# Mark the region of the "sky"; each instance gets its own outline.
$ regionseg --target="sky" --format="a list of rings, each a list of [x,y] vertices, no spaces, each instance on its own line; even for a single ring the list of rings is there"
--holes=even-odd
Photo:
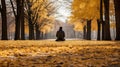
[[[58,7],[59,7],[56,14],[55,15],[57,20],[59,20],[63,22],[66,22],[71,13],[70,6],[71,8],[69,1],[72,1],[70,0],[58,0],[57,3]]]

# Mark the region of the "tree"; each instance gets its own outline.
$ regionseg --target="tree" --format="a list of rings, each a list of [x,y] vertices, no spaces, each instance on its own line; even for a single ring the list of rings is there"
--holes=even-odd
[[[91,20],[87,20],[87,40],[91,40]]]
[[[24,26],[25,22],[25,16],[24,18],[25,13],[24,6],[25,8],[24,3],[26,1],[22,0],[21,5],[21,11],[22,9],[21,14],[21,25],[20,23],[21,27],[20,26],[21,30],[21,40],[25,40],[25,24]]]
[[[17,12],[16,13],[18,14],[15,15],[16,19],[15,26],[15,40],[20,40],[20,20],[21,16],[20,18],[21,14],[21,0],[16,0],[16,5],[17,3],[16,7],[17,5]]]
[[[91,37],[91,28],[90,30],[91,26],[91,22],[93,19],[97,19],[96,20],[100,18],[99,10],[100,6],[99,4],[100,4],[98,0],[93,0],[95,1],[91,0],[87,1],[89,0],[74,0],[72,3],[72,13],[71,18],[77,20],[75,21],[82,20],[86,20],[84,21],[91,20],[87,22],[87,39],[91,40],[89,39],[91,39],[90,35]],[[78,25],[73,23],[75,22],[71,22],[75,25]]]
[[[104,0],[105,13],[104,16],[105,14],[105,19],[104,28],[104,32],[105,30],[104,35],[105,39],[103,40],[111,40],[110,31],[110,25],[109,12],[109,0]]]
[[[99,20],[97,20],[98,27],[97,34],[97,40],[100,40],[101,36],[100,37],[101,29],[101,21]]]
[[[120,40],[120,0],[114,0],[115,9],[115,13],[116,23],[116,40]]]
[[[1,10],[2,23],[2,40],[8,40],[7,33],[7,17],[6,4],[5,0],[1,0],[1,8],[0,6]]]
[[[20,39],[24,40],[25,39],[24,34],[24,0],[17,0],[15,1],[16,8],[16,10],[13,2],[14,2],[14,1],[10,0],[11,6],[12,4],[12,8],[15,18],[15,38],[13,39],[17,40],[21,40]]]
[[[27,12],[28,10],[27,14],[28,12],[28,17],[29,29],[29,38],[30,40],[34,40],[35,39],[34,36],[34,26],[32,20],[32,12],[31,8],[33,3],[28,0],[27,3],[28,8]]]
[[[36,33],[36,40],[43,39],[39,36],[41,35],[41,31],[39,29],[39,25],[37,23],[35,27]]]
[[[100,40],[101,26],[101,25],[103,22],[103,0],[100,0],[100,18],[101,19],[97,20],[98,24],[98,29],[97,40]],[[104,34],[103,30],[104,30],[102,27],[102,33]],[[103,37],[104,37],[104,36],[103,35]]]
[[[54,2],[55,1],[41,0],[33,0],[27,1],[29,0],[26,1],[27,7],[26,6],[27,12],[26,16],[27,15],[28,22],[29,26],[28,24],[29,28],[29,38],[30,40],[34,40],[36,38],[37,40],[40,39],[40,33],[42,33],[44,28],[44,33],[47,32],[45,30],[46,28],[44,27],[49,27],[49,24],[51,24],[51,21],[53,24],[53,21],[50,20],[53,20],[52,16],[53,17],[55,16],[53,15],[55,12],[55,8],[53,8]],[[42,28],[42,32],[41,30]],[[35,36],[36,34],[36,37]]]

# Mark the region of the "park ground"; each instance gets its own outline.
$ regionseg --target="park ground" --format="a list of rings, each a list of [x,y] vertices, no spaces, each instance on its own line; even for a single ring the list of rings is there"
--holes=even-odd
[[[93,41],[75,40],[69,40],[62,42],[57,42],[53,40],[45,40],[31,41],[28,40],[24,41],[0,41],[0,67],[120,67],[120,42],[118,41]]]

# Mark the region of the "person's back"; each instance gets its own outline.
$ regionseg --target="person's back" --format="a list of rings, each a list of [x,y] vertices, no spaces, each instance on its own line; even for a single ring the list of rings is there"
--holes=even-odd
[[[65,34],[63,30],[62,31],[62,27],[60,27],[59,32],[58,30],[56,35],[57,39],[56,41],[65,41],[64,36],[65,38]]]

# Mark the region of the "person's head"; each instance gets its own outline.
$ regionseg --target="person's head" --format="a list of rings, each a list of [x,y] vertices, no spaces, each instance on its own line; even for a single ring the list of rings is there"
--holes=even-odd
[[[62,30],[62,27],[60,27],[59,30]]]

